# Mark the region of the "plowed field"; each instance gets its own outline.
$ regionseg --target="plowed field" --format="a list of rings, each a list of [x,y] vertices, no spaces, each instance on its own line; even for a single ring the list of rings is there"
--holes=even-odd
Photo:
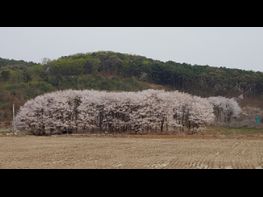
[[[196,138],[183,138],[139,137],[105,137],[88,136],[84,137],[76,136],[57,136],[47,137],[25,136],[9,136],[5,137],[0,137],[0,168],[95,168],[103,169],[114,168],[133,168],[151,169],[158,168],[176,169],[187,168],[232,168],[236,169],[243,168],[263,168],[263,139],[216,139],[210,138],[206,139]]]

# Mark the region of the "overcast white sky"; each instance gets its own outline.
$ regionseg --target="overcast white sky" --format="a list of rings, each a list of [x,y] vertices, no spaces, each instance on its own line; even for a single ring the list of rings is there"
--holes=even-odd
[[[242,28],[231,27],[219,28],[206,27],[166,28],[162,27],[158,28],[141,27],[137,28],[127,27],[98,28],[90,27],[83,28],[71,27],[66,28],[56,27],[52,27],[48,28],[44,27],[20,27],[12,28],[0,27],[0,58],[21,59],[28,61],[40,62],[43,57],[47,57],[53,59],[70,54],[91,52],[105,50],[128,53],[146,56],[155,59],[165,61],[172,60],[172,61],[214,66],[221,66],[244,69],[248,70],[263,71],[263,28],[250,28],[252,27]]]

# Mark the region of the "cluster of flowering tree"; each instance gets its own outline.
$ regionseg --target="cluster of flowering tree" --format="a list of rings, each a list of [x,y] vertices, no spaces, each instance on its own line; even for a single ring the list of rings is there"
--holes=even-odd
[[[137,92],[112,92],[89,90],[84,90],[80,91],[74,90],[66,90],[49,93],[39,96],[25,103],[20,109],[14,121],[16,128],[21,131],[28,131],[37,135],[44,135],[66,133],[95,132],[132,132],[136,133],[153,132],[173,132],[180,131],[195,132],[209,124],[213,124],[215,117],[214,113],[215,105],[219,105],[211,98],[207,99],[176,91],[148,90]]]
[[[215,123],[222,124],[230,123],[232,120],[238,118],[242,110],[237,102],[234,98],[231,98],[231,99],[219,96],[220,97],[209,97],[208,100],[214,107],[215,121]]]

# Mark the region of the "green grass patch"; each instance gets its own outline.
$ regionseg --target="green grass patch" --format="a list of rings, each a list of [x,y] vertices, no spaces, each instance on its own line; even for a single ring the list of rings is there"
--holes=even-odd
[[[248,128],[244,127],[238,128],[222,127],[210,127],[207,129],[207,133],[213,134],[230,135],[248,135],[259,134],[263,134],[263,128]]]
[[[0,134],[6,134],[11,132],[12,131],[8,128],[0,128]]]

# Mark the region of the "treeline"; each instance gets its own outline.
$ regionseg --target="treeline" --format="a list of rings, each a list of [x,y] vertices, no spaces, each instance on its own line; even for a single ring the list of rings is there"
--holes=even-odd
[[[203,98],[176,91],[150,90],[146,90],[137,92],[114,92],[82,90],[84,91],[69,90],[65,91],[58,91],[42,95],[26,102],[20,109],[13,123],[14,128],[22,132],[26,131],[36,135],[47,135],[69,133],[99,133],[103,132],[108,133],[154,133],[175,133],[179,132],[194,133],[202,130],[205,126],[220,123],[226,124],[239,117],[241,110],[237,102],[233,99],[229,99],[222,97],[215,97]]]
[[[59,58],[59,59],[45,62],[45,64],[38,64],[30,62],[0,59],[0,121],[7,120],[11,120],[11,108],[13,103],[17,106],[24,104],[27,100],[44,93],[57,90],[74,89],[80,90],[85,89],[120,91],[137,91],[152,88],[159,88],[171,90],[178,90],[192,94],[205,97],[214,96],[222,96],[231,97],[238,96],[242,94],[246,97],[259,97],[263,95],[263,73],[259,72],[246,71],[235,69],[217,68],[206,66],[201,66],[172,62],[173,61],[163,62],[151,59],[141,56],[110,52],[95,52],[97,53],[78,54]]]
[[[170,61],[166,62],[159,61],[140,56],[109,52],[96,52],[98,53],[78,54],[72,56],[62,57],[57,60],[51,62],[45,66],[50,77],[50,81],[54,86],[59,86],[63,77],[70,78],[74,78],[74,76],[91,75],[115,76],[128,77],[134,77],[138,80],[167,86],[172,89],[181,90],[193,94],[201,96],[238,96],[242,94],[246,96],[260,96],[263,92],[263,73],[261,72],[246,71],[237,69],[230,69],[222,67],[218,68],[206,66],[191,65],[184,63],[178,63]]]

